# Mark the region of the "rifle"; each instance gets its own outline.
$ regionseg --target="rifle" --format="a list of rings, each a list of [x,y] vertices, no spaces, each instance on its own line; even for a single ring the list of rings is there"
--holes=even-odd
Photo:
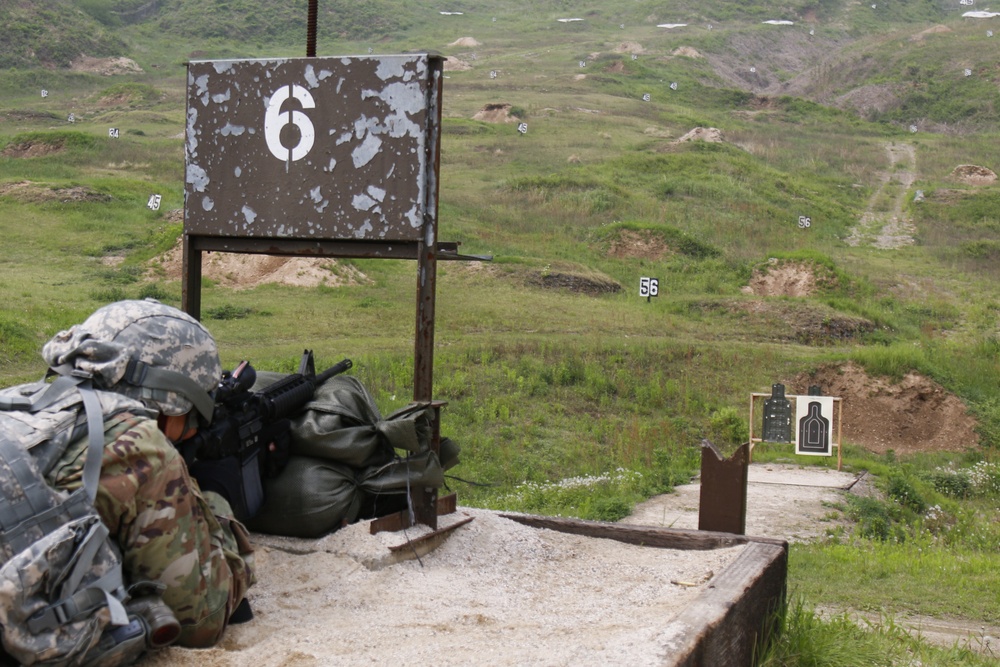
[[[262,477],[276,477],[287,461],[290,418],[299,411],[313,398],[316,387],[332,377],[350,369],[353,364],[349,358],[316,375],[312,350],[304,350],[298,373],[287,376],[257,392],[252,391],[257,373],[248,361],[243,361],[231,372],[224,372],[215,395],[216,402],[211,423],[178,445],[192,474],[203,490],[217,491],[228,499],[237,518],[244,521],[255,515],[263,502]]]

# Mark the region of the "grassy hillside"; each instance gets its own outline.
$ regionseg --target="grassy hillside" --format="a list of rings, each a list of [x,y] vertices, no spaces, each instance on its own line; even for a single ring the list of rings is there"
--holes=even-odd
[[[793,584],[813,605],[842,598],[811,573],[836,569],[846,581],[876,561],[884,579],[916,596],[884,602],[876,590],[856,602],[864,609],[945,611],[915,583],[928,573],[901,567],[921,553],[970,564],[980,574],[996,565],[1000,454],[1000,185],[959,179],[954,168],[973,164],[997,171],[997,45],[990,22],[962,19],[958,0],[862,3],[835,0],[575,3],[456,0],[447,6],[385,0],[370,3],[322,2],[317,50],[324,55],[436,50],[449,57],[444,93],[439,236],[470,254],[494,254],[491,264],[444,263],[439,267],[434,393],[447,402],[443,429],[464,448],[458,475],[489,486],[456,485],[465,504],[616,520],[640,500],[691,478],[705,436],[730,449],[747,438],[747,395],[850,360],[892,383],[915,371],[963,400],[977,420],[975,436],[943,452],[871,455],[860,442],[845,442],[847,467],[874,471],[886,492],[882,504],[830,508],[859,529],[792,552]],[[304,55],[306,3],[89,0],[48,4],[0,2],[0,16],[16,29],[2,33],[0,80],[0,295],[0,374],[7,384],[37,378],[45,369],[37,351],[47,339],[111,300],[151,296],[179,306],[181,282],[164,257],[182,233],[186,60],[204,58]],[[206,281],[203,312],[229,367],[245,357],[264,370],[293,370],[303,347],[315,348],[322,366],[348,356],[386,414],[410,401],[415,266],[400,260],[339,261],[324,284],[306,287],[277,284],[233,288],[242,269]],[[803,295],[753,293],[752,284],[785,266],[811,275],[814,287]],[[81,55],[130,57],[142,69],[108,76],[94,66],[66,68]],[[953,606],[970,622],[998,623],[996,608],[958,592]],[[877,232],[894,220],[907,222],[907,242],[878,246]],[[658,277],[661,295],[648,301],[637,293],[640,277]],[[924,664],[977,664],[977,657],[920,655]],[[718,129],[720,141],[678,141],[694,128]],[[473,119],[491,104],[505,109],[512,123]],[[866,236],[858,231],[866,219],[879,224]]]
[[[126,49],[124,42],[109,29],[99,23],[81,9],[79,4],[64,0],[41,3],[27,3],[4,0],[0,5],[0,21],[4,27],[0,34],[0,69],[34,66],[66,67],[81,54],[85,53],[95,57],[100,57],[123,54]]]

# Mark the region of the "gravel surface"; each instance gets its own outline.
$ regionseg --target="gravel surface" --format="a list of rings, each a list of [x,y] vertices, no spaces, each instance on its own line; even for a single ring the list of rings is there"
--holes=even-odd
[[[746,526],[746,535],[779,539],[795,542],[812,541],[845,522],[842,514],[834,509],[834,505],[842,505],[845,499],[843,495],[859,481],[859,475],[822,468],[805,468],[796,464],[751,464],[748,475]],[[697,529],[701,484],[694,483],[676,487],[674,493],[658,496],[638,505],[630,516],[621,523],[672,528]]]

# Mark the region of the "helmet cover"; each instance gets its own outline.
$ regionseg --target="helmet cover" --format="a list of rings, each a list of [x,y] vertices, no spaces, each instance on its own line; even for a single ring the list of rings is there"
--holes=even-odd
[[[134,359],[153,367],[175,372],[188,377],[210,394],[217,388],[222,372],[216,342],[204,326],[185,312],[152,299],[119,301],[102,307],[83,322],[57,334],[43,347],[42,355],[52,368],[65,365],[92,374],[96,386],[113,391],[144,402],[166,415],[181,415],[190,411],[194,404],[181,391],[153,390],[123,382],[130,361]]]

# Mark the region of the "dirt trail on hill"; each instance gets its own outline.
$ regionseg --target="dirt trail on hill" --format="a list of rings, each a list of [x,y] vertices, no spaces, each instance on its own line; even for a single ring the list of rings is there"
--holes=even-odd
[[[847,244],[854,247],[865,245],[881,249],[896,249],[914,243],[915,228],[910,218],[904,214],[904,205],[910,188],[916,179],[916,159],[914,146],[907,144],[888,143],[885,148],[888,161],[888,169],[880,175],[878,187],[872,195],[865,212],[846,240]],[[890,200],[888,211],[884,202]]]

